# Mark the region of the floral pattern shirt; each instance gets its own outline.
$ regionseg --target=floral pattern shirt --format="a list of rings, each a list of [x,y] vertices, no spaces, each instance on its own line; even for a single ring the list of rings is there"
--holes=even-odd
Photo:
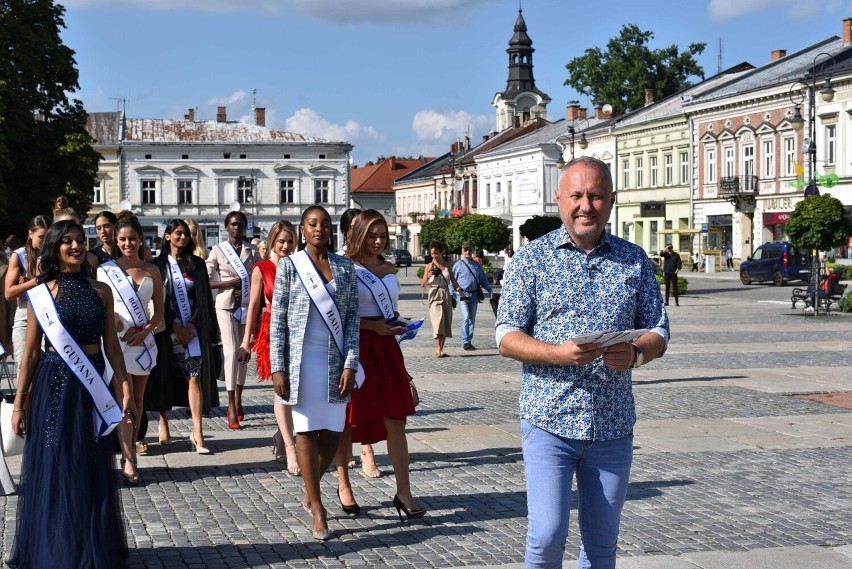
[[[561,344],[580,334],[604,331],[646,328],[658,333],[668,342],[669,322],[651,262],[642,248],[604,232],[599,244],[589,253],[574,245],[564,226],[518,249],[506,275],[499,306],[496,327],[497,345],[508,332],[521,331],[543,342]],[[562,437],[579,440],[611,440],[631,435],[636,418],[630,371],[619,372],[609,369],[600,357],[586,366],[523,364],[520,398],[520,416],[539,428]]]

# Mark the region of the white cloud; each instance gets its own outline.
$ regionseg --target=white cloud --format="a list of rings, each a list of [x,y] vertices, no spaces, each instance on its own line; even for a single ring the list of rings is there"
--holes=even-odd
[[[247,93],[241,89],[239,89],[230,95],[226,97],[213,97],[208,101],[208,105],[217,106],[223,106],[232,105],[239,102],[245,100]]]
[[[481,132],[487,131],[494,118],[481,115],[472,115],[464,111],[439,112],[432,110],[421,110],[416,113],[412,121],[412,130],[419,141],[440,141],[449,142],[460,139],[469,134],[474,138]]]
[[[285,119],[285,130],[295,133],[322,138],[331,141],[345,141],[353,144],[359,140],[369,139],[376,140],[381,138],[380,134],[374,127],[361,125],[352,119],[348,120],[342,125],[334,123],[322,117],[315,110],[307,108],[298,109],[292,116]]]
[[[185,0],[178,2],[171,0],[63,0],[62,4],[69,8],[111,7],[124,6],[156,10],[192,10],[210,12],[237,12],[283,13],[296,10],[309,17],[340,24],[360,23],[387,24],[409,23],[414,25],[423,24],[463,25],[469,21],[468,15],[472,9],[481,4],[497,4],[503,0],[361,0],[357,2],[334,0],[220,0]]]

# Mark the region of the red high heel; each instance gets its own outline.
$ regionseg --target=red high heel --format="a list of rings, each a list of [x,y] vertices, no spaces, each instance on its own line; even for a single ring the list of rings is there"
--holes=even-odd
[[[232,430],[239,430],[241,427],[240,422],[238,417],[235,422],[232,422],[230,417],[230,408],[227,415],[228,427]]]

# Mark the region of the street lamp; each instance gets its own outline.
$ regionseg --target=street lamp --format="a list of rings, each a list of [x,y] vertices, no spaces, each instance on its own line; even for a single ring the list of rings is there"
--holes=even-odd
[[[575,121],[568,127],[567,134],[557,137],[555,142],[560,151],[560,157],[555,164],[560,170],[565,167],[564,154],[565,146],[569,144],[570,150],[570,159],[574,160],[574,150],[576,133],[581,130],[584,131],[589,128],[589,122],[586,118]],[[577,144],[583,151],[587,148],[589,143],[583,131]],[[584,128],[577,128],[577,124],[585,123]]]
[[[815,56],[809,73],[810,83],[798,79],[791,86],[788,97],[795,106],[794,114],[790,121],[792,127],[796,130],[801,130],[804,126],[805,121],[801,113],[801,106],[807,97],[808,107],[808,136],[805,140],[802,151],[808,153],[808,181],[804,194],[805,198],[819,194],[815,172],[817,150],[816,145],[816,108],[817,74],[821,73],[825,78],[823,86],[819,91],[821,99],[825,102],[833,101],[835,92],[831,85],[831,77],[835,70],[835,58],[828,53],[820,52]],[[814,300],[813,304],[814,316],[818,315],[819,308],[818,295],[819,271],[820,273],[818,251],[814,250],[812,254],[811,268],[809,278],[809,288],[812,292]],[[832,72],[826,73],[828,64]],[[823,58],[819,65],[816,63]]]
[[[796,130],[804,129],[805,120],[801,113],[801,106],[807,98],[808,105],[808,134],[802,150],[808,154],[808,181],[804,196],[819,194],[815,177],[816,153],[816,108],[817,74],[822,73],[825,79],[822,87],[819,91],[821,98],[825,103],[833,101],[835,92],[831,85],[831,77],[835,69],[835,58],[824,51],[815,56],[810,72],[810,83],[800,80],[796,80],[791,87],[788,96],[790,100],[795,106],[794,113],[790,121],[791,126]],[[826,67],[831,64],[831,73],[826,73]],[[818,59],[826,58],[817,65]]]

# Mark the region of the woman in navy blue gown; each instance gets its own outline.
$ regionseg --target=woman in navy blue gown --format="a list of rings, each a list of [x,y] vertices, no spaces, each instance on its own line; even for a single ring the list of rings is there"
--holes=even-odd
[[[92,396],[47,340],[45,352],[41,350],[43,332],[31,304],[28,315],[28,334],[14,406],[12,429],[20,436],[26,435],[14,547],[8,565],[19,569],[64,568],[116,569],[127,565],[127,549],[119,499],[115,459],[115,430],[108,435],[98,436]],[[122,401],[121,409],[133,410],[132,390],[127,378],[114,323],[112,295],[108,286],[93,280],[86,258],[86,243],[82,227],[74,221],[61,221],[47,231],[40,261],[39,283],[45,283],[53,297],[59,319],[99,373],[103,373],[105,362],[100,346],[102,340],[107,357],[113,369],[113,390]],[[132,412],[124,412],[122,420],[133,421]],[[24,411],[27,391],[30,395],[29,409]]]

